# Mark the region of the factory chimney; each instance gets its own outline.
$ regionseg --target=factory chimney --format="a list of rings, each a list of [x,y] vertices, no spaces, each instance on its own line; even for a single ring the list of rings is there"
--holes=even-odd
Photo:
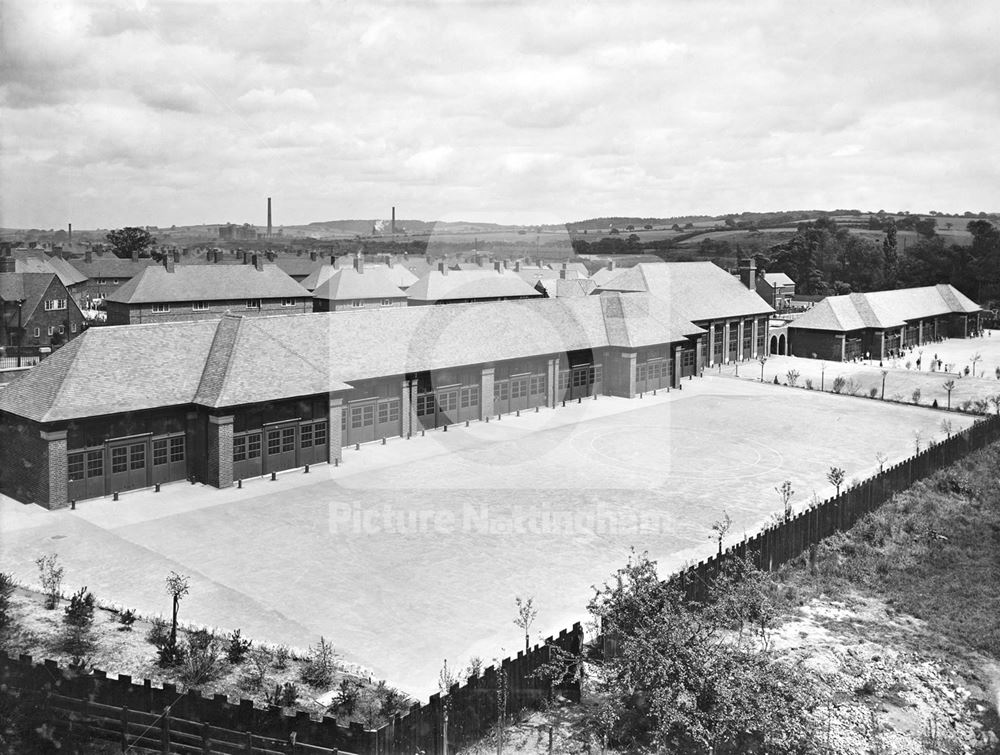
[[[71,247],[73,242],[72,237],[72,223],[68,223],[68,240],[67,245]]]
[[[272,233],[272,210],[271,199],[269,196],[267,199],[267,228],[266,237],[271,239]]]
[[[391,213],[391,234],[394,236],[396,232],[395,225],[395,208],[393,205]]]

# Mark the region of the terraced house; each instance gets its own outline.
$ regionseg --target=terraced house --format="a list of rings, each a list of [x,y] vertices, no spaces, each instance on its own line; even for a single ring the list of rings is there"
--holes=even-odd
[[[686,285],[678,288],[678,302],[648,292],[421,307],[388,307],[369,310],[262,317],[227,314],[213,321],[189,321],[91,329],[0,392],[0,493],[54,508],[75,500],[185,479],[222,488],[237,480],[341,458],[341,448],[531,409],[607,395],[631,398],[643,392],[670,388],[701,373],[708,331],[688,319],[694,298],[719,305],[718,319],[768,307],[742,285],[713,298],[702,290],[734,281],[726,272],[710,264],[681,274]]]
[[[788,324],[789,353],[795,356],[841,361],[868,356],[882,360],[894,351],[920,345],[942,338],[964,338],[980,330],[982,308],[948,283],[932,286],[828,297]]]

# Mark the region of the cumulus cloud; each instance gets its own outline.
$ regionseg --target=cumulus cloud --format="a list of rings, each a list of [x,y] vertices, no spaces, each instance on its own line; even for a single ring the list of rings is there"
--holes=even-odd
[[[807,7],[778,0],[750,4],[724,0],[664,5],[653,0],[498,4],[296,1],[106,3],[102,0],[6,0],[2,29],[0,99],[5,121],[0,137],[0,214],[6,225],[54,227],[72,211],[76,227],[252,220],[264,191],[279,197],[284,222],[383,215],[388,195],[412,217],[542,223],[613,214],[661,215],[814,206],[992,209],[1000,159],[992,142],[1000,124],[1000,92],[993,78],[1000,65],[996,13],[990,3],[964,3],[960,9],[895,0]]]

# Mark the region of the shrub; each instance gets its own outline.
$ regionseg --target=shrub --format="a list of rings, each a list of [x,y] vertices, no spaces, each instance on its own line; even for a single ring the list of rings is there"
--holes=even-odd
[[[336,697],[336,705],[339,710],[349,717],[353,714],[359,701],[361,690],[361,683],[357,680],[345,678],[341,680]]]
[[[46,608],[50,610],[55,608],[60,597],[60,590],[64,572],[64,568],[58,565],[58,557],[54,553],[36,558],[36,563],[39,569],[40,582],[47,596]]]
[[[779,385],[779,381],[777,375],[775,375],[773,381],[773,382],[775,385]]]
[[[12,613],[10,599],[13,594],[15,588],[15,584],[12,577],[8,574],[4,573],[0,573],[0,632],[14,625],[14,618]]]
[[[119,614],[118,621],[121,626],[118,631],[131,631],[136,618],[135,612],[130,609],[126,609]]]
[[[169,640],[169,624],[164,620],[160,618],[154,618],[147,634],[147,641],[158,648],[164,646]]]
[[[241,632],[238,628],[231,636],[227,650],[227,660],[234,665],[238,665],[242,663],[246,657],[252,645],[252,641],[241,638]]]
[[[842,392],[846,384],[846,380],[841,376],[839,376],[834,379],[832,387],[833,392],[838,394]]]
[[[800,376],[800,374],[797,370],[791,369],[786,372],[787,381],[789,386],[795,387]]]
[[[811,378],[806,378],[805,381],[805,388],[808,390],[813,390],[813,382]]]
[[[95,599],[93,594],[84,587],[71,596],[69,604],[65,608],[63,620],[64,626],[63,647],[72,657],[71,665],[76,666],[83,665],[85,656],[93,649],[94,642],[91,631],[93,622]]]
[[[335,670],[336,655],[331,644],[326,642],[325,638],[321,637],[319,644],[310,648],[309,656],[302,670],[301,675],[302,680],[312,686],[322,688],[328,687],[332,683]]]
[[[921,392],[920,388],[915,388],[911,395],[912,400],[914,404],[920,404]]]
[[[181,666],[180,677],[184,683],[192,686],[213,681],[219,677],[224,669],[219,640],[207,630],[198,630],[188,635],[186,653]]]
[[[872,399],[876,398],[878,394],[878,388],[874,386],[869,389],[869,397]]]
[[[273,664],[275,669],[282,670],[286,668],[291,657],[291,652],[287,645],[279,645],[274,649],[273,656]]]
[[[272,659],[271,653],[265,648],[257,647],[249,651],[249,661],[246,671],[239,681],[241,687],[253,691],[259,690],[265,686],[266,678]]]
[[[908,370],[910,370],[912,365],[912,362],[908,360],[905,364],[905,368]]]
[[[964,412],[968,412],[972,406],[973,402],[970,400],[964,400],[960,405],[960,409]]]
[[[295,704],[299,696],[299,692],[298,687],[293,683],[287,682],[283,684],[276,684],[273,692],[268,693],[264,696],[268,704],[283,707],[291,707]]]

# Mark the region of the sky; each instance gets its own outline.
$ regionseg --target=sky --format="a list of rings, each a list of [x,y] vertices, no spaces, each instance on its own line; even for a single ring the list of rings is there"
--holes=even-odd
[[[512,223],[556,223],[601,216],[663,217],[748,211],[845,208],[951,212],[1000,210],[1000,4],[994,0],[877,2],[669,1],[643,2],[383,2],[336,0],[245,2],[125,0],[1,0],[0,5],[0,227],[40,228],[266,222],[266,197],[273,197],[275,226],[347,218],[404,218]]]

